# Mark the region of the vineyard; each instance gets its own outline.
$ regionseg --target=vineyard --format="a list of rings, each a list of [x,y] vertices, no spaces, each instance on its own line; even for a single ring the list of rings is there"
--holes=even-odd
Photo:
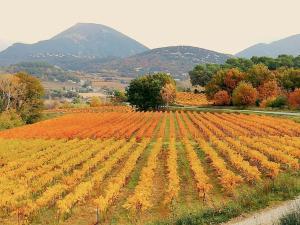
[[[121,106],[123,105],[117,106],[107,105],[103,105],[99,107],[95,107],[69,108],[60,108],[44,110],[44,113],[92,113],[109,112],[131,112],[132,110],[132,108],[128,106]]]
[[[206,95],[204,94],[196,94],[189,92],[178,92],[176,95],[176,103],[180,105],[197,106],[203,106],[211,104],[211,102],[207,100]]]
[[[272,181],[282,174],[290,174],[295,177],[299,176],[300,162],[300,124],[287,119],[263,116],[228,113],[192,112],[150,112],[114,111],[97,113],[92,112],[67,114],[57,118],[0,132],[0,224],[21,224],[36,221],[47,221],[47,224],[72,224],[95,224],[96,214],[100,223],[129,224],[143,224],[147,222],[169,217],[182,208],[191,209],[199,209],[205,207],[215,207],[234,199],[240,189],[254,186],[265,181]]]

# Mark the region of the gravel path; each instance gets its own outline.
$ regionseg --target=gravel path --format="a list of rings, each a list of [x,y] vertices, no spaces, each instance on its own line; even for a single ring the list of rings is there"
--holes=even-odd
[[[255,213],[245,218],[239,217],[234,219],[227,223],[223,224],[224,225],[271,225],[276,224],[277,221],[284,215],[297,209],[299,209],[300,203],[300,196],[294,200],[287,201],[279,205],[271,207]]]

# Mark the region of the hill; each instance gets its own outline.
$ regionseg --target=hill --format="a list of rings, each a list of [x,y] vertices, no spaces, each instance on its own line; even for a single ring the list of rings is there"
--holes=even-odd
[[[106,73],[109,71],[113,71],[113,72],[122,76],[129,76],[134,77],[143,74],[163,71],[171,73],[176,78],[184,78],[188,76],[188,72],[197,64],[211,63],[215,63],[219,64],[223,63],[232,56],[200,48],[188,46],[173,46],[169,47],[158,48],[151,50],[132,56],[121,59],[117,59],[98,64],[92,69],[95,71]]]
[[[298,34],[267,44],[265,43],[260,43],[252,46],[236,54],[237,57],[251,58],[253,56],[263,56],[276,57],[279,55],[284,54],[296,56],[300,55],[300,34]]]
[[[21,62],[23,63],[14,64],[9,66],[2,69],[3,71],[9,73],[26,72],[42,80],[43,81],[58,81],[63,82],[71,80],[71,81],[75,82],[79,82],[79,79],[74,72],[72,72],[66,71],[61,68],[57,66],[54,66],[45,62]]]
[[[0,53],[0,65],[6,65],[13,64],[25,61],[43,61],[69,69],[73,69],[72,66],[76,65],[77,62],[83,63],[90,60],[97,60],[106,58],[123,57],[129,56],[148,50],[148,48],[125,35],[109,27],[103,25],[87,23],[79,23],[48,40],[38,42],[34,44],[27,44],[17,43]]]

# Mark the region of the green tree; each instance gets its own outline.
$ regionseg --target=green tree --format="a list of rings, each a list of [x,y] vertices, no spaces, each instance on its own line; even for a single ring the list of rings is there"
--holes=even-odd
[[[289,91],[293,91],[298,88],[300,88],[300,69],[295,69],[292,68],[288,69],[279,71],[279,76],[278,74],[279,80],[279,81],[281,85],[285,90]]]
[[[293,59],[294,68],[300,68],[300,56],[298,56]]]
[[[213,76],[211,80],[205,87],[205,92],[207,96],[209,99],[213,99],[215,94],[219,91],[224,90],[226,90],[225,81],[224,83],[227,73],[228,69],[221,69]]]
[[[171,76],[165,73],[156,73],[158,74],[148,75],[142,76],[132,80],[129,86],[126,91],[126,94],[128,98],[128,102],[132,105],[136,107],[140,110],[156,109],[161,106],[166,104],[163,100],[161,95],[161,91],[164,86],[169,83],[173,84],[175,87],[175,82]]]
[[[190,79],[193,86],[199,85],[201,86],[205,86],[211,79],[214,74],[221,69],[219,64],[205,64],[203,65],[197,65],[193,70],[189,72]]]
[[[251,58],[251,61],[255,64],[263,64],[267,66],[269,70],[275,70],[280,67],[280,65],[276,59],[269,57],[257,57],[255,56]]]
[[[222,68],[226,68],[230,69],[231,68],[235,68],[239,69],[239,70],[244,72],[246,71],[254,65],[254,64],[251,60],[242,58],[229,58],[229,60],[228,58],[223,66],[222,64]]]
[[[119,103],[126,102],[127,101],[127,97],[125,92],[123,91],[118,90],[114,90],[113,93],[113,101],[117,103]]]
[[[262,64],[259,64],[252,66],[247,72],[245,79],[245,81],[250,83],[254,86],[252,87],[257,87],[267,81],[274,80],[275,78],[276,80],[275,75],[272,71],[270,71],[266,65]]]

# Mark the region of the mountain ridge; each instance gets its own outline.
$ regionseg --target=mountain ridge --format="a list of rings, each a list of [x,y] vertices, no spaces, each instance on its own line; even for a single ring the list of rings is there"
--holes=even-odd
[[[121,59],[117,59],[98,64],[96,69],[104,71],[111,70],[120,75],[125,75],[134,77],[143,74],[151,73],[156,72],[166,72],[171,74],[178,78],[188,77],[188,72],[193,69],[194,66],[198,64],[213,63],[220,64],[225,62],[229,58],[234,57],[231,55],[217,52],[201,48],[190,46],[171,46],[152,49],[138,54]]]
[[[44,40],[31,44],[16,43],[0,53],[0,62],[2,66],[27,61],[44,61],[61,66],[64,66],[60,63],[62,59],[67,61],[72,59],[77,60],[78,58],[91,59],[99,58],[100,59],[112,57],[125,57],[139,53],[148,50],[148,48],[135,40],[105,25],[89,23],[78,23],[73,26],[61,32],[48,40]]]
[[[261,56],[276,57],[279,55],[284,54],[296,56],[300,55],[300,34],[296,34],[268,43],[259,43],[251,46],[235,54],[235,56],[239,57],[250,58],[253,56]]]

